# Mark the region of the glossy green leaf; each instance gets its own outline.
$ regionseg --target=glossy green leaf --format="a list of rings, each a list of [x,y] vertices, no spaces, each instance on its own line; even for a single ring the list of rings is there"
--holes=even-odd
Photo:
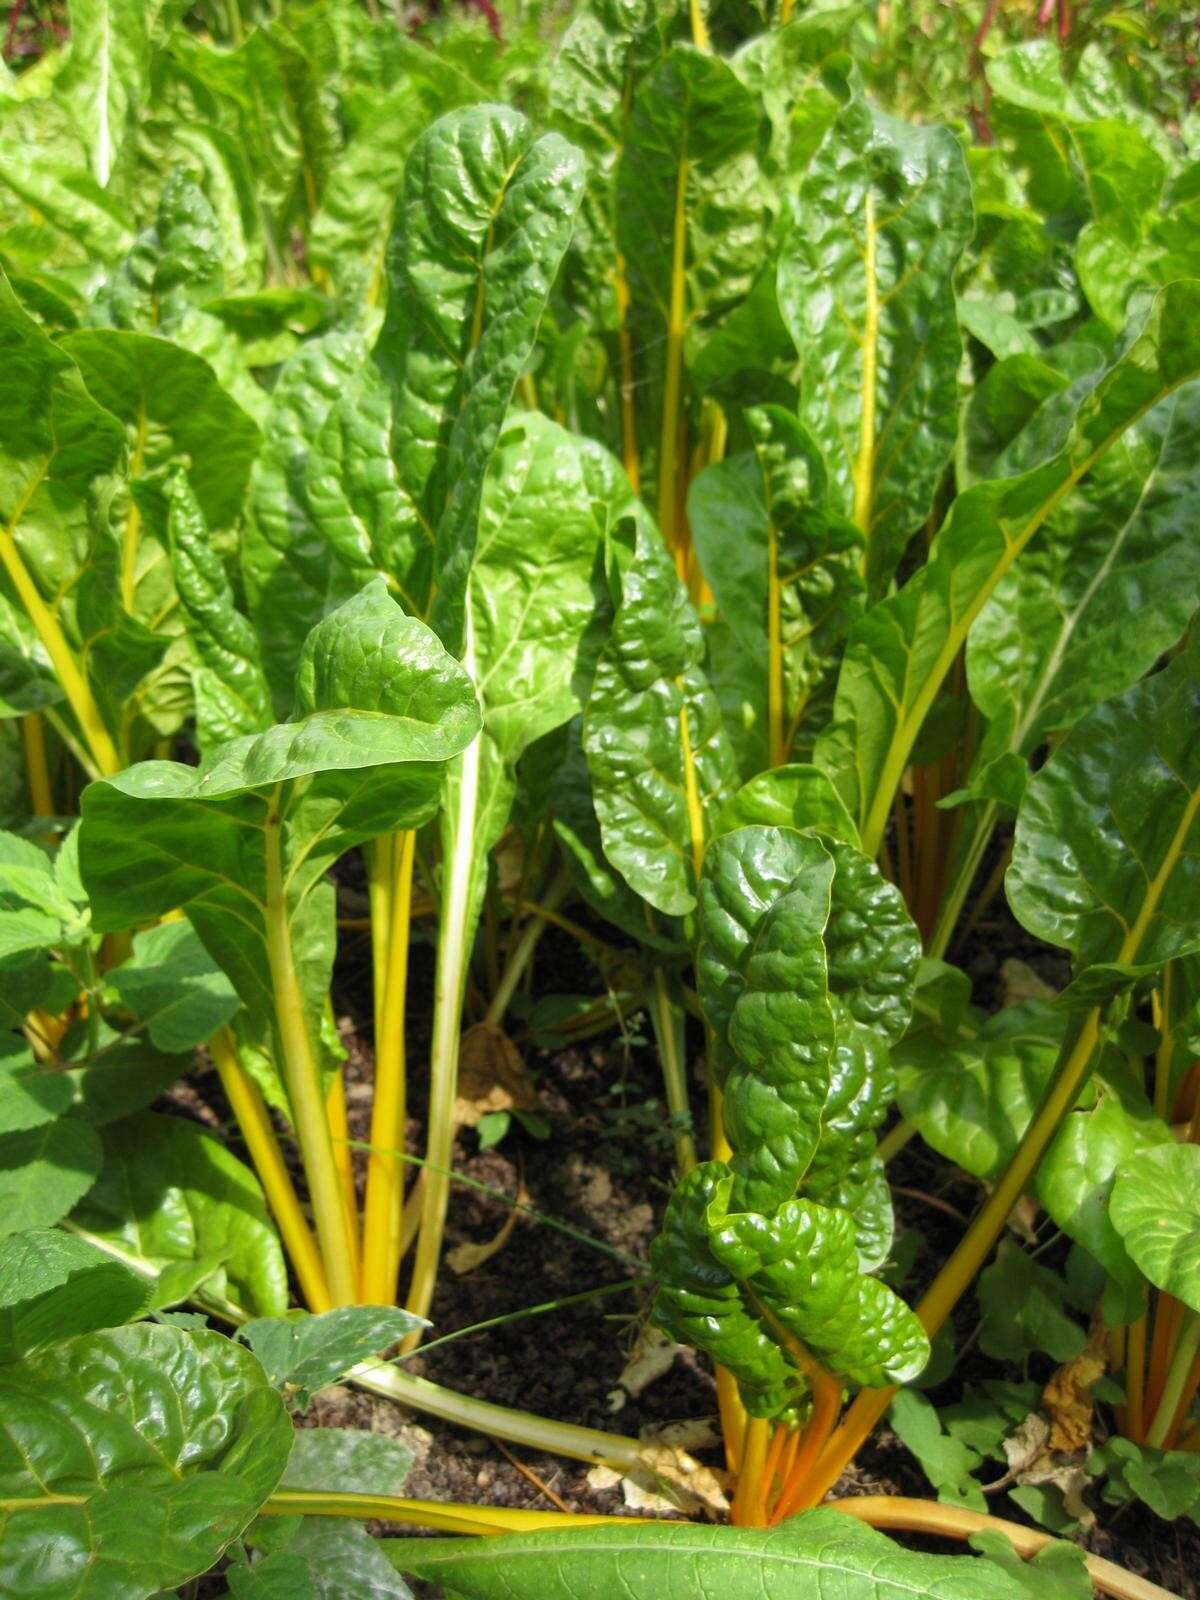
[[[67,1593],[81,1600],[107,1600],[114,1595],[143,1600],[207,1570],[274,1488],[286,1464],[292,1430],[280,1401],[250,1356],[219,1334],[144,1325],[74,1338],[0,1370],[0,1401],[6,1424],[0,1451],[0,1586],[33,1599],[58,1600]]]
[[[706,837],[706,814],[714,801],[733,785],[732,754],[722,731],[720,711],[703,671],[704,645],[699,621],[657,532],[643,517],[635,520],[633,560],[620,576],[619,602],[610,633],[599,658],[584,717],[583,738],[605,853],[627,883],[656,909],[670,915],[684,915],[695,906],[697,861]]]
[[[1109,1277],[1125,1291],[1133,1318],[1140,1312],[1141,1280],[1108,1214],[1114,1176],[1135,1153],[1171,1142],[1170,1130],[1152,1111],[1142,1091],[1122,1073],[1096,1077],[1092,1104],[1080,1104],[1065,1116],[1037,1171],[1037,1196],[1056,1225],[1103,1266]]]
[[[1132,975],[1200,947],[1200,919],[1195,910],[1200,881],[1200,645],[1194,640],[1167,668],[1090,712],[1075,727],[1029,785],[1018,816],[1012,867],[1005,883],[1011,906],[1024,925],[1044,940],[1071,949],[1078,970],[1097,993],[1122,987]]]
[[[404,1310],[385,1306],[344,1306],[318,1315],[298,1314],[254,1320],[243,1325],[239,1332],[276,1386],[286,1385],[298,1391],[302,1405],[316,1391],[333,1383],[359,1362],[393,1346],[422,1322]]]
[[[436,533],[436,628],[456,654],[464,642],[464,607],[484,483],[511,395],[526,363],[581,200],[583,177],[580,153],[553,134],[535,140],[530,125],[519,113],[496,106],[477,106],[447,115],[424,134],[412,151],[389,253],[390,309],[375,357],[393,394],[393,454],[399,479]]]
[[[856,526],[827,504],[825,467],[810,436],[790,413],[774,405],[747,410],[745,417],[754,452],[710,466],[695,479],[688,494],[688,519],[701,565],[739,651],[751,659],[759,688],[752,707],[767,732],[774,766],[811,743],[810,723],[825,710],[845,633],[864,607],[864,585],[859,573],[864,544]]]
[[[1152,1285],[1180,1300],[1194,1311],[1200,1311],[1200,1147],[1172,1142],[1133,1154],[1117,1168],[1109,1206],[1109,1217],[1135,1264]]]
[[[799,187],[791,229],[778,266],[779,301],[801,361],[801,417],[825,450],[836,508],[854,519],[866,543],[866,571],[873,594],[882,592],[912,534],[927,515],[954,444],[960,344],[951,278],[972,228],[969,180],[958,141],[948,129],[903,124],[854,95],[833,123]]]
[[[386,1547],[399,1569],[441,1583],[468,1600],[597,1600],[620,1590],[628,1600],[652,1600],[665,1594],[720,1590],[730,1600],[762,1600],[762,1596],[827,1592],[841,1600],[904,1600],[919,1594],[931,1600],[1018,1600],[1026,1591],[996,1565],[975,1558],[934,1556],[907,1551],[865,1525],[825,1509],[793,1517],[769,1531],[661,1523],[635,1527],[545,1532],[481,1541],[442,1540],[396,1541]]]
[[[723,1118],[737,1176],[732,1204],[739,1210],[767,1210],[791,1198],[815,1155],[831,1080],[836,1028],[823,935],[829,917],[834,861],[819,839],[783,830],[749,826],[715,840],[707,852],[700,892],[697,967],[699,997],[715,1042],[714,1073],[723,1091]]]
[[[151,1286],[120,1263],[75,1236],[54,1228],[12,1234],[0,1241],[0,1365],[63,1339],[130,1321],[146,1309]]]
[[[866,850],[873,852],[882,836],[892,799],[921,727],[977,615],[1028,542],[1073,488],[1088,476],[1125,432],[1200,369],[1200,348],[1194,349],[1184,330],[1195,325],[1200,288],[1186,281],[1163,291],[1129,348],[1080,402],[1062,448],[1041,464],[1006,478],[973,486],[957,498],[932,548],[928,563],[895,595],[872,608],[852,632],[838,686],[833,725],[817,746],[817,762],[834,776],[852,812],[860,819]]]
[[[997,1177],[1014,1154],[1050,1082],[1061,1044],[1063,1020],[1041,1002],[1030,1002],[998,1012],[965,1038],[948,1040],[938,1031],[923,1030],[902,1041],[894,1050],[900,1110],[915,1125],[926,1143],[965,1171],[989,1180]]]
[[[214,963],[188,923],[176,920],[134,935],[132,958],[109,973],[109,981],[123,1004],[145,1025],[150,1039],[158,1049],[169,1053],[188,1052],[204,1042],[233,1017],[240,1003],[225,974]]]
[[[856,847],[859,842],[857,828],[832,782],[822,770],[812,765],[796,763],[773,768],[752,778],[722,804],[712,825],[714,839],[741,827],[755,825],[813,831]]]
[[[0,1136],[0,1236],[51,1226],[62,1219],[92,1187],[101,1169],[101,1143],[94,1129],[76,1117],[67,1115]]]
[[[297,1429],[281,1488],[319,1493],[339,1490],[343,1485],[352,1484],[357,1493],[394,1496],[400,1494],[413,1462],[413,1456],[408,1447],[388,1435],[359,1429],[336,1427],[317,1427]],[[385,1336],[393,1330],[383,1329]]]
[[[436,807],[442,764],[472,739],[480,721],[474,691],[465,673],[422,624],[403,615],[378,580],[312,630],[299,664],[293,720],[214,748],[198,769],[171,763],[145,763],[86,791],[81,858],[98,927],[126,927],[182,905],[211,955],[227,974],[260,1029],[274,1028],[274,1004],[266,937],[266,822],[274,805],[282,805],[283,852],[292,936],[313,1039],[319,1038],[333,949],[333,895],[323,873],[348,848],[378,834],[425,821]],[[290,785],[278,800],[271,798],[276,785]]]
[[[192,674],[196,705],[197,738],[202,751],[228,739],[265,729],[273,720],[270,690],[262,665],[259,641],[249,621],[238,611],[223,562],[211,539],[204,516],[187,476],[178,469],[168,479],[167,535],[175,584],[195,658]]]
[[[130,133],[148,86],[150,58],[149,33],[160,5],[133,0],[71,0],[71,46],[68,60],[56,83],[56,90],[65,96],[87,145],[91,173],[101,187],[108,185]]]
[[[264,423],[265,443],[252,472],[248,498],[248,524],[241,543],[241,563],[250,615],[260,640],[264,666],[281,712],[290,705],[296,660],[306,637],[324,615],[362,587],[362,578],[334,560],[328,545],[311,534],[315,517],[308,498],[306,475],[316,440],[335,402],[368,360],[369,342],[362,329],[337,327],[305,343],[283,366],[272,391],[270,412]]]
[[[72,1219],[88,1234],[134,1253],[161,1270],[175,1263],[208,1260],[214,1263],[208,1286],[252,1310],[271,1315],[281,1314],[288,1304],[287,1276],[282,1254],[256,1177],[213,1136],[183,1119],[144,1112],[103,1129],[104,1163],[99,1179]]]

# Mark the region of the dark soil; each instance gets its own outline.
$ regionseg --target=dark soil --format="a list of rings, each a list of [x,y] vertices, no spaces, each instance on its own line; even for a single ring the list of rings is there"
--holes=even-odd
[[[408,1360],[407,1369],[468,1394],[546,1416],[632,1435],[664,1423],[715,1417],[715,1390],[706,1362],[686,1352],[635,1397],[621,1389],[620,1377],[649,1310],[649,1292],[638,1280],[669,1189],[673,1161],[655,1055],[633,1018],[626,1031],[555,1052],[523,1046],[551,1132],[543,1142],[514,1127],[499,1147],[481,1153],[474,1131],[459,1135],[455,1169],[508,1197],[524,1193],[531,1208],[596,1240],[596,1248],[523,1214],[503,1248],[486,1264],[462,1276],[443,1268],[432,1313],[433,1337],[624,1279],[632,1286],[618,1295],[471,1333]],[[416,1454],[405,1493],[432,1500],[629,1514],[619,1487],[593,1487],[584,1464],[496,1443],[344,1386],[318,1395],[304,1420],[309,1424],[352,1426],[400,1436]],[[951,1171],[915,1139],[894,1160],[898,1230],[918,1229],[922,1241],[904,1291],[917,1294],[958,1240],[982,1190],[975,1181]],[[1191,1522],[1163,1523],[1137,1504],[1115,1513],[1092,1496],[1099,1518],[1083,1545],[1188,1600],[1200,1600],[1200,1531]],[[954,959],[972,976],[977,1002],[990,1009],[1001,1002],[1001,963],[1015,955],[1056,988],[1067,979],[1065,962],[1027,937],[998,898]],[[371,1012],[368,946],[345,937],[337,978],[338,1025],[349,1052],[347,1083],[353,1136],[367,1139],[372,1061],[369,1020]],[[837,1495],[887,1493],[932,1498],[930,1485],[894,1433],[880,1429],[836,1488]],[[571,938],[551,927],[538,950],[533,993],[596,992],[596,972]],[[493,1238],[511,1213],[506,1201],[456,1186],[449,1216],[447,1246]],[[427,1050],[433,958],[428,942],[416,941],[410,978],[409,1061],[420,1064]],[[955,1319],[959,1347],[970,1351],[932,1397],[938,1405],[954,1400],[972,1377],[1004,1375],[971,1350],[978,1312],[969,1296]],[[410,1151],[419,1152],[423,1119],[421,1072],[410,1069]],[[1024,1512],[1001,1491],[988,1499],[993,1514],[1027,1523]],[[224,1112],[208,1078],[200,1081],[203,1098]],[[1046,1380],[1048,1364],[1008,1375]],[[345,885],[351,913],[359,909],[355,884]],[[719,1451],[695,1452],[717,1466]]]

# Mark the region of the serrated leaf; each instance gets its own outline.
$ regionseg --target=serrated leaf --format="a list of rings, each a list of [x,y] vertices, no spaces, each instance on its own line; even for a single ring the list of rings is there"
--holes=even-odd
[[[391,1559],[403,1571],[444,1584],[468,1600],[595,1600],[620,1590],[628,1600],[654,1600],[682,1584],[693,1590],[718,1591],[729,1600],[762,1600],[763,1594],[835,1591],[840,1600],[908,1600],[915,1594],[934,1600],[1017,1600],[1025,1591],[995,1565],[972,1558],[937,1557],[906,1551],[872,1529],[825,1509],[791,1518],[770,1531],[671,1524],[516,1535],[468,1544],[453,1540],[396,1541],[385,1544]]]
[[[1059,1364],[1069,1362],[1081,1353],[1086,1343],[1085,1330],[1064,1311],[1067,1288],[1057,1275],[1014,1245],[1007,1243],[1002,1244],[994,1262],[980,1274],[977,1291],[982,1318],[981,1347],[988,1354],[1004,1361],[1023,1362],[1031,1352],[1043,1351]]]
[[[99,1328],[118,1326],[142,1313],[150,1299],[150,1283],[86,1242],[58,1229],[42,1229],[13,1234],[0,1241],[0,1366],[42,1347]]]
[[[278,1540],[278,1555],[269,1559],[298,1557],[303,1561],[310,1592],[318,1600],[411,1600],[411,1592],[381,1546],[361,1525],[341,1519],[304,1517],[291,1535]]]
[[[393,1346],[414,1329],[424,1326],[423,1320],[394,1306],[345,1306],[317,1315],[297,1314],[287,1318],[275,1317],[250,1321],[238,1333],[252,1349],[273,1383],[297,1388],[304,1405],[311,1394],[337,1380],[360,1361]]]
[[[100,1177],[72,1220],[101,1241],[127,1248],[160,1269],[175,1263],[206,1259],[218,1264],[211,1278],[215,1293],[226,1294],[251,1310],[279,1315],[287,1307],[287,1275],[279,1242],[269,1221],[258,1180],[218,1139],[182,1119],[144,1112],[103,1129],[104,1165]]]
[[[160,1050],[170,1053],[188,1052],[203,1043],[234,1015],[240,1003],[228,979],[208,954],[188,922],[165,923],[134,936],[132,958],[111,972],[108,980],[124,1005],[146,1026],[151,1041]]]
[[[61,1220],[91,1188],[101,1169],[101,1144],[96,1132],[85,1122],[73,1116],[63,1116],[33,1127],[0,1135],[0,1236],[51,1226]]]
[[[7,1426],[0,1447],[0,1586],[33,1599],[58,1600],[67,1591],[81,1600],[108,1600],[113,1594],[143,1600],[207,1570],[247,1523],[280,1478],[291,1443],[291,1427],[282,1405],[249,1354],[218,1334],[143,1325],[82,1336],[0,1369],[0,1402]]]

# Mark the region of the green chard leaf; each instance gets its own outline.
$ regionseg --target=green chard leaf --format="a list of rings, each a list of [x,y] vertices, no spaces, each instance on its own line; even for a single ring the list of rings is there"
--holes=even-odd
[[[735,783],[732,755],[722,729],[720,710],[703,670],[704,646],[700,623],[657,532],[643,515],[633,517],[634,556],[617,578],[618,600],[611,630],[598,659],[583,724],[583,739],[605,854],[632,889],[665,915],[683,915],[694,909],[698,866],[708,829],[707,811]]]
[[[1175,1297],[1196,1313],[1200,1308],[1200,1146],[1170,1142],[1132,1155],[1117,1168],[1109,1206],[1109,1218],[1139,1270],[1156,1288]]]
[[[87,1242],[59,1229],[38,1229],[7,1236],[0,1244],[0,1365],[67,1338],[130,1321],[145,1311],[150,1299],[150,1283]]]
[[[247,1524],[277,1483],[287,1463],[292,1430],[281,1402],[250,1355],[219,1334],[144,1325],[76,1337],[0,1369],[0,1403],[6,1422],[0,1449],[0,1587],[36,1600],[57,1600],[67,1592],[81,1600],[106,1600],[117,1592],[131,1600],[146,1600],[207,1570]]]
[[[1169,960],[1200,948],[1200,917],[1196,911],[1200,873],[1200,641],[1193,639],[1168,667],[1094,709],[1076,725],[1027,788],[1018,817],[1012,864],[1005,884],[1017,919],[1037,936],[1072,951],[1077,975],[1071,991],[1085,1004],[1115,992]]]
[[[863,608],[865,589],[859,571],[864,542],[854,524],[827,505],[825,467],[813,442],[796,418],[779,406],[764,406],[748,410],[745,418],[755,448],[752,453],[709,466],[693,482],[688,499],[688,518],[700,562],[723,618],[728,622],[732,648],[751,661],[758,691],[752,706],[756,721],[766,730],[772,767],[789,759],[794,747],[812,745],[803,727],[832,694],[832,678],[846,633]]]
[[[951,281],[973,226],[969,182],[959,141],[949,129],[905,124],[871,107],[859,94],[837,116],[801,182],[778,271],[779,302],[801,360],[801,417],[817,438],[828,460],[834,507],[853,519],[865,542],[865,571],[874,596],[883,591],[913,533],[929,513],[938,483],[950,459],[956,436],[957,372],[961,349]]]
[[[197,738],[202,751],[239,735],[261,731],[273,722],[270,690],[262,665],[259,641],[250,622],[237,610],[225,566],[211,541],[205,517],[187,475],[178,468],[168,477],[166,530],[172,562],[175,587],[185,618],[186,631],[196,660],[192,670],[196,707]]]
[[[182,1263],[204,1262],[207,1269],[200,1274],[210,1290],[262,1314],[282,1314],[288,1302],[287,1275],[279,1242],[269,1220],[257,1177],[214,1137],[181,1118],[143,1112],[103,1128],[103,1168],[94,1187],[74,1213],[74,1224],[101,1243],[129,1251],[163,1271]]]
[[[1039,465],[998,480],[976,484],[959,495],[933,545],[928,563],[894,595],[874,606],[852,630],[837,689],[833,724],[817,743],[816,761],[832,775],[863,830],[864,848],[871,854],[879,845],[897,786],[921,727],[976,617],[1025,547],[1072,490],[1095,469],[1127,430],[1200,370],[1200,352],[1182,331],[1194,325],[1200,301],[1200,285],[1183,281],[1163,291],[1126,350],[1079,402],[1063,445]]]

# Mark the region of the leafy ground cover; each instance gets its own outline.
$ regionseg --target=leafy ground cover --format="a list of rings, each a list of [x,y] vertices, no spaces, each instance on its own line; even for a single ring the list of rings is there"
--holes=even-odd
[[[30,1596],[503,1595],[841,1592],[854,1599],[1184,1594],[1200,1505],[1200,885],[1200,544],[1195,537],[1200,390],[1200,153],[1187,11],[1052,7],[684,7],[606,0],[566,11],[413,11],[336,0],[266,9],[84,1],[9,10],[0,111],[0,1590]]]

